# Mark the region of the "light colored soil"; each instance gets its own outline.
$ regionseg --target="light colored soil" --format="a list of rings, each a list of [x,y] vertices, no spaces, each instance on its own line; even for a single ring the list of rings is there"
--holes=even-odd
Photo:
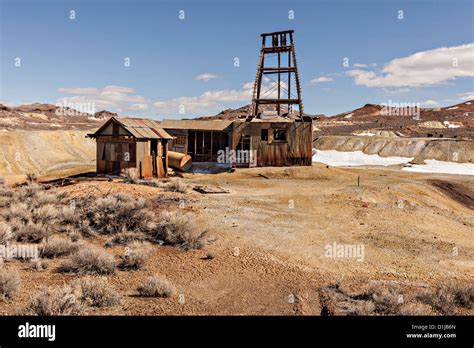
[[[386,169],[344,169],[315,165],[309,167],[241,169],[234,173],[185,175],[185,181],[191,189],[195,185],[217,185],[230,190],[229,194],[202,195],[194,192],[185,195],[166,192],[159,188],[103,181],[83,182],[60,189],[74,195],[103,195],[109,192],[124,192],[153,201],[156,197],[165,196],[190,199],[181,208],[176,204],[155,205],[154,210],[170,209],[178,213],[183,209],[195,212],[217,241],[203,250],[187,251],[155,245],[155,252],[144,269],[137,271],[117,271],[116,275],[107,277],[112,286],[122,295],[122,304],[111,308],[87,311],[87,314],[188,315],[225,314],[308,315],[321,313],[317,289],[339,280],[350,289],[361,289],[371,280],[396,282],[406,287],[432,286],[457,280],[466,283],[473,281],[474,242],[472,236],[474,212],[430,184],[429,178],[454,182],[470,190],[474,188],[468,177],[409,173]],[[21,270],[23,286],[12,300],[0,302],[0,314],[15,314],[41,286],[63,284],[78,277],[56,273],[64,258],[51,261],[47,271],[38,273],[27,270],[24,263],[16,261],[6,263],[7,268]],[[136,298],[136,288],[150,274],[162,274],[176,286],[178,292],[171,298]],[[363,244],[365,252],[363,263],[353,259],[335,259],[324,257],[325,246],[334,243],[343,244]],[[108,237],[101,236],[87,239],[89,243],[103,246]],[[107,249],[118,258],[124,251],[123,245]],[[217,255],[212,261],[203,259],[209,251]],[[453,248],[457,248],[458,255],[453,254]]]

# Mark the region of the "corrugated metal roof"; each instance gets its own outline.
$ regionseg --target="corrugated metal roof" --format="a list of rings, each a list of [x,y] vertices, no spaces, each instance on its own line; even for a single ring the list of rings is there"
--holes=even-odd
[[[160,123],[160,127],[166,129],[180,129],[199,130],[203,130],[224,131],[228,129],[233,122],[232,120],[164,120]]]
[[[109,121],[114,120],[118,123],[135,137],[141,139],[173,139],[173,137],[165,131],[162,127],[159,122],[150,119],[134,118],[118,117],[120,118],[113,117],[104,124],[95,134],[98,134],[102,129]]]

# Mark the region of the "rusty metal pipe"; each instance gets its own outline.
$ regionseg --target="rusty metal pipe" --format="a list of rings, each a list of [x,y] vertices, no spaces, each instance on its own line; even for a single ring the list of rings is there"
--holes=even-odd
[[[182,171],[188,171],[191,167],[192,163],[192,159],[190,155],[178,152],[170,151],[168,151],[168,161],[169,166],[175,169]]]

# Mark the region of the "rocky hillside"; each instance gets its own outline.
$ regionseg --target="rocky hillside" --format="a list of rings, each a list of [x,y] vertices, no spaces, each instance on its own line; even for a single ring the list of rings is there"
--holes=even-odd
[[[355,151],[359,151],[371,155],[376,154],[382,157],[389,157],[393,156],[414,158],[412,163],[416,163],[423,164],[424,160],[431,159],[442,161],[465,163],[474,163],[474,140],[448,139],[408,138],[375,136],[371,137],[365,136],[322,136],[313,141],[313,147],[320,150]]]
[[[457,138],[474,139],[474,100],[454,105],[440,108],[389,108],[379,105],[367,104],[360,108],[330,117],[315,120],[314,125],[315,136],[328,135],[362,135],[371,136],[382,131],[389,131],[397,136],[404,137]]]
[[[55,105],[35,103],[36,104],[25,105],[10,107],[0,104],[0,130],[84,130],[99,127],[107,118],[118,115],[104,110],[92,114],[80,112],[67,107],[59,107]]]

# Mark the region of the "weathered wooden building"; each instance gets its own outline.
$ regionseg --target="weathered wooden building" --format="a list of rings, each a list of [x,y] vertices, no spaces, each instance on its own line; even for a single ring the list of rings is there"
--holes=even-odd
[[[96,139],[97,147],[96,160],[97,172],[105,174],[119,174],[123,169],[130,168],[136,168],[141,178],[163,177],[167,175],[168,171],[168,142],[174,138],[169,134],[155,121],[147,119],[133,118],[117,118],[113,117],[108,120],[93,134],[88,134],[89,137]]]
[[[195,162],[222,162],[222,156],[220,156],[223,152],[227,154],[232,150],[236,155],[248,153],[247,160],[235,163],[241,166],[278,166],[301,165],[311,165],[312,157],[312,123],[294,120],[282,117],[276,117],[272,119],[262,119],[254,118],[250,122],[242,120],[164,120],[159,125],[175,138],[169,144],[170,150],[189,154]],[[225,158],[226,163],[229,158]]]

